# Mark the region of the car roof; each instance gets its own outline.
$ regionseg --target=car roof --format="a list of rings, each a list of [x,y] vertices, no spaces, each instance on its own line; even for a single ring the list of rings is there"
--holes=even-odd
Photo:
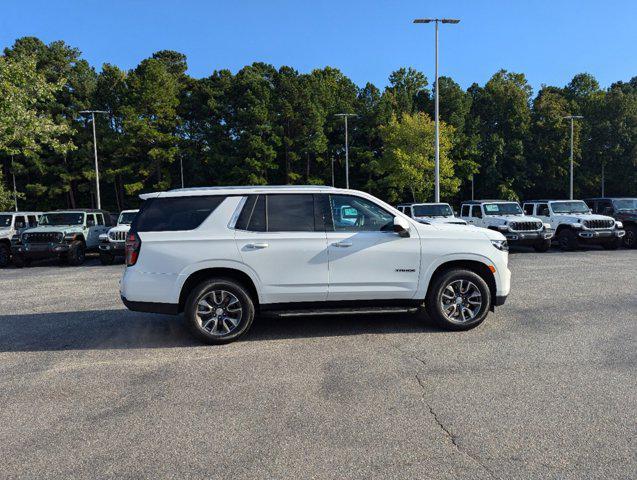
[[[512,200],[508,200],[488,199],[485,199],[481,200],[473,200],[465,201],[461,202],[461,204],[472,205],[480,205],[484,203],[492,203],[496,202],[501,203],[519,203],[519,202]]]
[[[4,212],[0,211],[0,214],[5,215],[32,215],[34,214],[38,215],[42,214],[42,212],[34,211],[8,211]]]
[[[403,203],[397,205],[400,207],[411,206],[428,205],[426,206],[433,205],[450,205],[449,203],[443,202],[419,202],[417,203]]]
[[[609,200],[633,200],[637,199],[637,197],[595,197],[591,198],[586,198],[585,201],[590,201]]]
[[[329,186],[313,185],[279,185],[277,186],[237,186],[215,187],[203,187],[176,189],[163,192],[157,192],[142,194],[138,196],[144,200],[151,198],[162,197],[199,196],[206,195],[231,195],[279,193],[340,193],[344,194],[363,193],[355,190],[337,188]]]
[[[537,200],[526,200],[522,203],[539,203],[558,202],[563,202],[578,201],[582,201],[584,200],[576,199],[541,199]]]
[[[78,208],[74,209],[63,209],[51,210],[44,213],[97,213],[108,214],[110,213],[104,210],[94,209],[85,209]]]

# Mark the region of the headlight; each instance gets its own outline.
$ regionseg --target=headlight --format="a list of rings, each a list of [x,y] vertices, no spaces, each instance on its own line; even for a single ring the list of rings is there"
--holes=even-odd
[[[103,242],[109,241],[108,240],[108,234],[100,234],[99,236],[99,240]]]
[[[623,223],[620,221],[616,221],[615,224],[616,228],[621,229],[623,228]]]
[[[506,224],[502,224],[504,225],[499,225],[497,228],[500,230],[504,230],[502,231],[508,230],[508,225]]]
[[[574,228],[581,228],[584,226],[580,223],[580,220],[578,220],[578,222],[571,223],[571,226]]]
[[[543,228],[546,230],[548,230],[552,228],[550,223],[543,223]]]
[[[492,245],[499,250],[504,251],[508,251],[508,244],[507,240],[491,240]]]

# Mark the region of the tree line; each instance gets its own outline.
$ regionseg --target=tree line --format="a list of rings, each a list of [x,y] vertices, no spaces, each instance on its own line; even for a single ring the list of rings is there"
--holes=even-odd
[[[79,112],[90,108],[107,112],[96,116],[102,207],[115,211],[138,205],[138,193],[181,187],[182,172],[185,186],[285,184],[332,184],[344,186],[344,124],[338,113],[356,113],[349,121],[350,187],[370,192],[390,202],[433,200],[434,138],[432,87],[424,74],[409,67],[392,72],[384,90],[368,83],[360,88],[336,68],[327,67],[302,74],[291,67],[254,63],[234,73],[228,70],[214,71],[208,78],[189,77],[185,55],[174,51],[158,51],[129,72],[107,63],[98,72],[82,56],[80,51],[58,40],[47,45],[35,37],[19,38],[0,58],[0,209],[12,209],[14,178],[21,210],[95,206],[95,191],[92,128],[90,117]],[[482,86],[475,83],[465,90],[449,77],[440,77],[440,147],[442,200],[454,202],[471,197],[472,181],[475,197],[518,199],[534,197],[564,197],[568,195],[570,128],[566,115],[582,115],[574,130],[575,197],[600,195],[603,174],[606,194],[637,196],[637,77],[602,88],[591,74],[577,74],[565,87],[542,86],[535,96],[523,73],[499,70]]]

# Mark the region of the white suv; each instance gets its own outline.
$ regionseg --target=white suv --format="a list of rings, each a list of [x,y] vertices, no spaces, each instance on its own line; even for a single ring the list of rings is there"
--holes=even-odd
[[[286,314],[352,312],[376,308],[405,309],[418,307],[424,302],[429,315],[444,327],[455,330],[469,329],[481,323],[493,307],[504,303],[511,286],[506,239],[498,232],[452,225],[427,225],[418,223],[387,204],[363,192],[315,186],[287,186],[283,187],[240,187],[185,189],[141,195],[145,201],[130,230],[126,244],[126,267],[120,285],[120,294],[125,305],[132,310],[176,314],[184,311],[187,322],[199,337],[210,343],[222,343],[235,340],[248,330],[256,313],[270,311]]]

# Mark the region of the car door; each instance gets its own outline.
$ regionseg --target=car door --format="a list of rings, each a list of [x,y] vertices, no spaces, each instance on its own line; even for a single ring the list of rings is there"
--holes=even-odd
[[[461,208],[460,217],[464,220],[469,224],[473,225],[475,221],[476,220],[471,217],[470,211],[471,213],[470,206],[465,204],[460,206],[462,207]]]
[[[394,215],[370,200],[354,195],[323,195],[329,203],[328,219],[326,223],[329,264],[329,278],[328,301],[407,299],[412,299],[418,286],[420,270],[420,240],[416,229],[412,228],[409,237],[402,237],[393,231],[393,223]],[[345,206],[356,218],[353,223],[344,221],[336,215]]]
[[[86,226],[87,230],[86,243],[87,248],[92,248],[96,246],[98,241],[97,223],[96,221],[95,214],[91,213],[86,215]]]
[[[21,234],[27,228],[27,222],[25,217],[21,215],[17,215],[15,216],[14,217],[14,229],[17,234]]]
[[[328,280],[328,265],[326,233],[322,221],[322,216],[313,194],[268,194],[248,197],[235,227],[235,240],[244,263],[257,274],[261,287],[261,301],[265,304],[325,301],[327,296]]]
[[[535,205],[535,216],[539,218],[542,222],[551,224],[551,228],[553,229],[557,228],[557,222],[552,219],[550,213],[549,207],[547,203],[539,203]]]

